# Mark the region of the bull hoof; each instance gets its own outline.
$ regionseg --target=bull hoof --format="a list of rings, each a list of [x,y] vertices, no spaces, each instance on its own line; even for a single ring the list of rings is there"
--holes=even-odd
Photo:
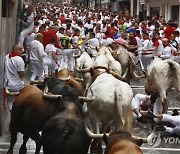
[[[26,154],[27,153],[27,149],[25,148],[20,148],[19,150],[19,154]]]

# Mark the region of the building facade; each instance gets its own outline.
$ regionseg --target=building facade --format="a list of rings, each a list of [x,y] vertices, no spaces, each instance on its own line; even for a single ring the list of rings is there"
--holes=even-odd
[[[95,8],[96,5],[96,8],[106,8],[111,10],[112,11],[119,11],[128,10],[131,15],[134,16],[134,15],[140,18],[140,19],[145,17],[148,16],[160,16],[164,17],[166,21],[170,20],[177,21],[179,24],[180,27],[180,0],[90,0],[90,7]]]
[[[7,113],[7,108],[5,108],[4,103],[3,95],[4,77],[4,58],[7,53],[7,52],[11,51],[11,49],[16,39],[17,16],[18,2],[21,2],[17,0],[0,0],[0,75],[1,73],[0,78],[0,136],[2,133],[5,120]]]
[[[178,22],[180,27],[180,0],[131,0],[130,3],[131,16],[132,15],[137,15],[138,17],[142,14],[144,14],[144,16],[160,16],[164,17],[166,21],[171,20]]]

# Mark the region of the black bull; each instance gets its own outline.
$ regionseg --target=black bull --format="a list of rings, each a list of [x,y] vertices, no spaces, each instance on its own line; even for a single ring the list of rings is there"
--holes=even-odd
[[[12,154],[14,145],[17,139],[17,133],[19,132],[23,133],[23,143],[20,148],[19,153],[26,153],[26,143],[30,136],[36,143],[36,149],[35,154],[39,154],[41,146],[41,137],[38,132],[41,131],[46,122],[51,119],[47,124],[43,131],[44,137],[43,144],[44,142],[44,149],[46,149],[45,144],[46,146],[46,130],[48,130],[48,126],[53,120],[53,124],[57,126],[61,137],[65,134],[62,144],[65,144],[69,137],[72,136],[72,132],[78,134],[78,130],[82,130],[79,132],[84,134],[80,136],[85,138],[82,139],[89,141],[86,148],[88,149],[90,142],[84,131],[84,126],[83,122],[81,118],[82,108],[80,103],[77,97],[78,95],[77,91],[73,88],[66,85],[58,79],[53,78],[53,79],[50,78],[45,80],[45,84],[47,84],[50,93],[58,95],[60,94],[63,95],[62,99],[47,99],[43,98],[42,91],[34,86],[26,86],[20,93],[14,101],[11,113],[10,127],[11,139],[10,143],[10,147],[7,153]],[[71,112],[67,115],[70,116],[72,112],[73,114],[72,118],[61,116],[62,111],[62,115],[73,105]],[[63,123],[62,126],[58,126],[58,123],[61,123],[63,120],[66,124],[70,121],[74,121],[75,125],[68,125],[66,130]],[[58,118],[55,121],[53,118],[56,114]],[[53,150],[49,153],[53,154]],[[70,143],[77,143],[75,141]],[[59,147],[60,145],[55,144]],[[64,117],[64,119],[59,118]],[[51,132],[53,133],[53,128]],[[59,130],[64,130],[64,132]],[[69,131],[69,129],[74,131]],[[67,102],[67,105],[64,103]],[[54,123],[57,122],[57,124]],[[57,138],[57,133],[56,136]]]

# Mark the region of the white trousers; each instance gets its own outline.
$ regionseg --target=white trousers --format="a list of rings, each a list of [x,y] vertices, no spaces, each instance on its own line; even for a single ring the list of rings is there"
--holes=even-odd
[[[32,33],[34,29],[34,26],[32,26],[30,27],[25,29],[20,33],[19,40],[19,44],[23,46],[25,38],[27,35]]]
[[[156,99],[156,101],[153,106],[153,112],[155,115],[160,114],[162,114],[163,108],[162,102],[159,97]],[[160,119],[156,118],[154,118],[155,123],[156,122],[160,122]]]
[[[147,69],[151,63],[153,59],[153,54],[148,54],[150,55],[142,55],[141,58],[142,63],[144,68],[144,70],[148,70]]]
[[[166,127],[166,132],[170,133],[171,134],[175,134],[179,136],[180,136],[180,116],[179,115],[177,116],[173,116],[165,114],[163,114],[163,118],[162,121],[167,122],[169,122],[175,126],[174,128],[168,127]]]
[[[14,101],[16,97],[17,96],[7,96],[7,104],[10,111],[12,110],[12,108]],[[18,92],[22,89],[25,87],[21,88],[23,87],[19,88],[21,87],[14,87],[14,89],[7,89],[11,92]]]
[[[38,77],[38,80],[43,80],[44,79],[44,75],[43,64],[42,62],[36,61],[31,60],[30,62],[32,75],[31,76],[31,80],[35,80],[36,77]]]
[[[63,49],[64,57],[64,62],[65,64],[63,65],[67,65],[67,69],[71,70],[69,71],[74,71],[74,56],[73,58],[74,49]]]
[[[48,75],[48,76],[54,73],[55,73],[55,69],[57,69],[57,66],[54,65],[54,63],[43,63],[44,75]]]

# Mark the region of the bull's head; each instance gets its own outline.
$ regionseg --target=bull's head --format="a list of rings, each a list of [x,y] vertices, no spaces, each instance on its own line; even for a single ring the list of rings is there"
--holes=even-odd
[[[95,134],[89,130],[89,129],[86,125],[85,130],[86,132],[89,137],[96,139],[103,139],[103,137],[105,134],[108,138],[110,135],[109,133],[103,134]],[[137,137],[138,136],[133,136],[131,137],[135,140],[141,140],[142,143],[150,143],[151,139],[152,141],[153,134],[154,133],[150,134],[147,138]]]
[[[61,95],[55,95],[48,92],[48,86],[46,85],[44,90],[43,93],[43,97],[49,99],[56,99],[64,97]],[[95,97],[87,98],[89,97],[78,96],[78,99],[83,101],[86,102],[93,102],[95,99]]]

